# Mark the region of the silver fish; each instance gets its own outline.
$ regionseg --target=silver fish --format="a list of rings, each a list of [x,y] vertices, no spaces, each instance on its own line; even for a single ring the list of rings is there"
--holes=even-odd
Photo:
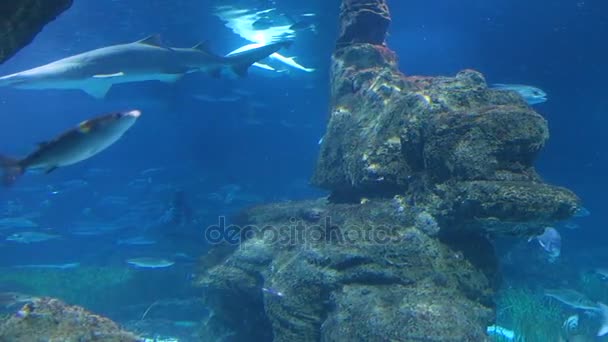
[[[536,238],[540,245],[549,255],[550,259],[555,259],[560,256],[561,252],[561,236],[558,231],[554,228],[550,227],[546,227],[544,232],[540,235],[536,237]]]
[[[511,91],[519,93],[528,104],[533,105],[545,102],[547,101],[547,94],[542,90],[536,87],[526,85],[516,84],[493,84],[491,88],[492,89]]]
[[[133,266],[141,268],[165,268],[174,265],[174,262],[170,260],[162,258],[148,257],[142,257],[140,258],[127,259],[127,263]]]
[[[9,241],[26,244],[40,242],[62,238],[59,235],[49,234],[41,232],[21,232],[12,234],[5,239]]]
[[[11,266],[14,268],[28,268],[55,269],[67,269],[76,268],[80,266],[80,263],[76,262],[72,262],[74,263],[54,264],[33,264],[21,265],[17,265]]]
[[[7,228],[37,228],[38,224],[31,220],[27,218],[23,217],[8,217],[4,218],[0,218],[0,229]]]
[[[87,159],[106,149],[120,139],[125,132],[134,124],[141,114],[137,109],[132,111],[112,113],[100,116],[84,121],[76,127],[65,132],[50,141],[40,143],[37,149],[22,159],[17,159],[4,156],[0,156],[0,166],[4,171],[4,184],[8,186],[13,184],[27,169],[44,169],[48,174],[57,168],[74,164]]]
[[[589,311],[598,312],[601,318],[601,326],[596,336],[602,336],[608,334],[608,306],[602,303],[595,303],[583,294],[577,291],[569,289],[545,289],[545,295],[555,299],[573,308]]]
[[[11,307],[17,304],[32,302],[39,300],[40,298],[16,292],[0,292],[0,306],[3,306],[7,308]]]
[[[547,289],[543,292],[547,296],[556,299],[561,302],[573,308],[580,309],[584,310],[597,311],[598,305],[583,294],[575,290],[569,289]]]
[[[119,245],[149,245],[156,244],[156,241],[140,236],[136,236],[138,237],[134,237],[125,239],[119,239],[116,243]]]

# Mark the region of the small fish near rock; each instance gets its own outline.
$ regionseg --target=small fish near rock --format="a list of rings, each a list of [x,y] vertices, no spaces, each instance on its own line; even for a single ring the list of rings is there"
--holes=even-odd
[[[521,95],[524,100],[530,105],[533,105],[543,103],[547,101],[547,94],[542,90],[536,87],[531,86],[527,85],[515,84],[493,84],[491,88],[492,89],[510,91],[516,92]]]
[[[555,228],[551,227],[546,227],[543,234],[536,236],[535,238],[543,249],[549,256],[549,261],[553,262],[560,256],[561,252],[561,236]]]

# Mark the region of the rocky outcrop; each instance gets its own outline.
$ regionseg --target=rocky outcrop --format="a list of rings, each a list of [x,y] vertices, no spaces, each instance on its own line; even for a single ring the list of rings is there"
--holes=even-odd
[[[580,206],[578,197],[567,189],[544,183],[532,165],[549,136],[546,120],[527,105],[517,93],[487,89],[483,74],[467,69],[452,77],[407,77],[397,70],[397,56],[383,44],[390,19],[386,0],[342,0],[339,40],[332,58],[331,113],[312,182],[332,193],[328,199],[260,206],[243,212],[238,225],[210,227],[206,235],[216,242],[223,241],[205,260],[198,282],[204,289],[204,299],[215,314],[206,322],[205,337],[227,341],[487,341],[486,328],[495,318],[494,294],[499,278],[496,256],[488,237],[496,234],[533,235],[551,223],[572,216]]]
[[[18,51],[25,46],[30,43],[46,24],[53,20],[60,14],[72,5],[73,0],[12,0],[0,2],[0,63],[2,63],[11,57]]]
[[[484,221],[502,221],[506,224],[487,226],[492,233],[515,234],[533,234],[542,230],[544,226],[569,217],[579,208],[579,199],[570,190],[545,184],[534,169],[533,162],[549,136],[547,121],[527,105],[517,93],[488,89],[482,73],[467,69],[452,77],[406,77],[397,69],[397,57],[379,39],[382,35],[374,29],[372,37],[364,34],[354,39],[352,32],[363,32],[371,14],[375,14],[378,21],[386,21],[386,5],[381,1],[352,1],[343,1],[342,10],[353,13],[342,14],[342,34],[332,60],[332,110],[312,183],[332,191],[332,198],[337,201],[358,202],[361,197],[379,197],[404,196],[419,205],[436,208],[433,212],[441,221],[449,221],[452,229],[471,228],[484,230]],[[367,6],[378,6],[375,11]]]
[[[30,302],[26,303],[17,313],[0,321],[0,341],[20,342],[65,341],[135,342],[143,342],[143,339],[129,332],[122,330],[117,324],[106,318],[95,315],[77,306],[70,306],[56,299],[46,297],[42,298],[35,298]]]

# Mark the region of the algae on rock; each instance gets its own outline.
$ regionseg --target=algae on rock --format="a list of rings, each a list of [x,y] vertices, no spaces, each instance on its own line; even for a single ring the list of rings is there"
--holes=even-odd
[[[68,305],[57,299],[45,297],[34,299],[25,305],[14,315],[0,320],[0,341],[20,342],[77,341],[122,342],[142,342],[143,339],[127,331],[122,330],[117,324],[106,318],[91,313],[80,307]]]

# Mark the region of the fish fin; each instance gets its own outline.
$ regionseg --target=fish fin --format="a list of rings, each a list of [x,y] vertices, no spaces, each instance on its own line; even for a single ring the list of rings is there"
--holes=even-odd
[[[268,57],[282,48],[287,47],[291,45],[291,41],[284,41],[266,45],[225,57],[224,58],[226,62],[230,64],[231,69],[237,76],[243,77],[247,75],[247,71],[250,66]]]
[[[38,146],[36,147],[41,148],[47,145],[49,143],[46,141],[41,141],[35,144]]]
[[[263,63],[261,63],[257,62],[253,64],[253,65],[259,68],[271,71],[281,72],[273,67]]]
[[[58,168],[57,166],[52,166],[48,168],[44,171],[46,175],[47,174],[48,174],[52,172]]]
[[[248,73],[248,68],[251,66],[249,65],[235,65],[231,68],[234,73],[240,77],[246,77]]]
[[[105,97],[110,88],[111,88],[112,84],[97,84],[99,85],[85,87],[81,89],[84,91],[88,94],[98,99],[101,99]]]
[[[118,73],[108,74],[101,74],[93,75],[93,78],[108,78],[124,76],[125,75],[124,72],[116,72]]]
[[[178,73],[180,74],[166,74],[166,76],[162,78],[158,79],[162,82],[168,83],[172,83],[176,82],[182,78],[184,74]]]
[[[208,74],[212,77],[218,79],[221,77],[221,69],[219,68],[213,68],[208,71]]]
[[[208,53],[213,54],[209,46],[210,45],[208,40],[201,42],[192,47],[192,49]]]
[[[147,37],[136,42],[136,43],[148,45],[158,47],[162,47],[161,38],[160,39],[160,34],[155,34]]]
[[[608,306],[602,303],[598,303],[599,309],[600,307],[601,319],[601,326],[597,334],[598,337],[601,336],[608,334]]]
[[[3,172],[3,185],[7,187],[13,185],[16,180],[25,172],[24,168],[19,160],[12,158],[0,155],[0,167]]]

